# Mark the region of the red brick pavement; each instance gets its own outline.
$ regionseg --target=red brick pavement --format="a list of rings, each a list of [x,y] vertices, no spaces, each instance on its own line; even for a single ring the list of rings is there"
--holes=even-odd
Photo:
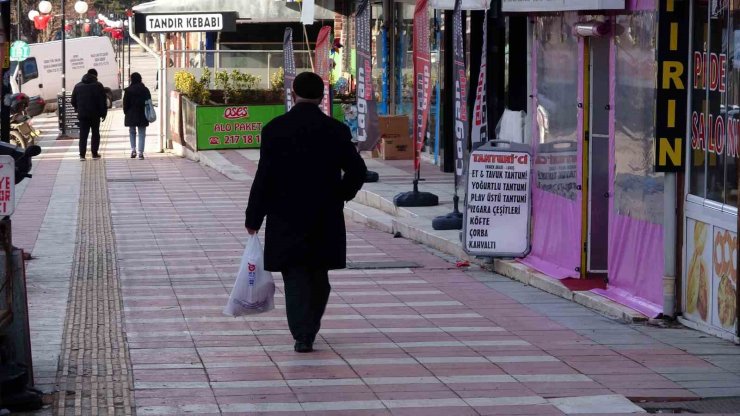
[[[25,190],[20,199],[16,201],[16,208],[12,217],[13,227],[13,244],[17,247],[21,248],[28,253],[32,253],[51,198],[63,156],[70,146],[76,145],[76,141],[45,141],[42,146],[42,154],[34,159],[33,178],[23,180],[28,182]]]
[[[277,309],[263,315],[244,318],[228,318],[221,313],[234,279],[246,235],[243,228],[243,212],[248,194],[248,183],[231,181],[197,164],[174,157],[151,155],[147,160],[107,159],[108,179],[136,179],[131,182],[108,182],[122,289],[127,336],[132,360],[137,414],[239,414],[392,415],[563,414],[549,399],[561,397],[615,395],[690,398],[694,395],[650,369],[666,360],[699,366],[710,365],[652,340],[645,355],[607,348],[567,328],[480,281],[413,242],[353,224],[348,227],[348,260],[405,260],[420,263],[421,269],[347,270],[331,273],[333,289],[315,354],[294,354],[280,291],[276,296]]]

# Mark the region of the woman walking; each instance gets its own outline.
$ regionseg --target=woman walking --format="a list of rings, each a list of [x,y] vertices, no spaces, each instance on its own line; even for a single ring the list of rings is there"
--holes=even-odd
[[[146,128],[149,124],[145,112],[146,101],[151,99],[151,94],[148,88],[143,84],[141,75],[137,72],[133,72],[130,77],[130,85],[125,90],[123,101],[123,108],[125,116],[125,126],[129,127],[131,150],[131,158],[136,158],[138,153],[138,159],[144,159],[144,152],[146,132]],[[138,148],[137,145],[137,132],[138,134]]]

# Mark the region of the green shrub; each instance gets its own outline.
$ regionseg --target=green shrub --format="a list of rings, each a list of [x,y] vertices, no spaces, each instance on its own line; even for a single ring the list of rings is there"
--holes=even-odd
[[[276,91],[283,90],[285,81],[284,76],[284,69],[280,66],[270,77],[270,85],[272,90]]]
[[[231,72],[225,71],[217,71],[215,77],[215,84],[216,88],[223,91],[223,99],[225,104],[230,104],[243,103],[248,95],[248,91],[255,90],[261,79],[257,76],[247,73],[243,73],[237,70],[232,70]]]
[[[189,99],[198,104],[205,104],[208,102],[210,95],[209,89],[210,79],[210,72],[206,70],[201,77],[200,80],[196,80],[196,76],[187,71],[177,71],[175,74],[175,89],[182,94],[188,97]]]

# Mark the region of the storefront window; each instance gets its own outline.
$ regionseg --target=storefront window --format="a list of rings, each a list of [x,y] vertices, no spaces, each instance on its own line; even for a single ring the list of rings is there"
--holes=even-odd
[[[712,2],[710,9],[709,38],[709,53],[703,67],[707,68],[709,99],[709,115],[706,120],[707,138],[707,198],[713,201],[721,203],[725,202],[725,141],[726,136],[725,127],[725,120],[727,116],[725,109],[726,97],[726,80],[728,37],[726,7],[721,6],[722,2]]]
[[[578,41],[571,29],[579,17],[574,13],[565,13],[558,15],[537,17],[535,21],[536,75],[536,105],[535,120],[537,128],[533,142],[536,142],[537,162],[537,186],[541,189],[572,200],[576,199],[577,193],[575,184],[579,136],[578,131]]]
[[[663,218],[663,175],[654,171],[654,156],[656,80],[657,65],[655,60],[656,12],[641,12],[630,15],[621,15],[617,17],[618,35],[615,40],[617,46],[616,57],[615,120],[615,187],[614,204],[619,214],[654,223],[661,223]]]
[[[727,72],[726,105],[727,123],[726,133],[727,137],[726,166],[726,203],[733,206],[737,206],[738,202],[737,158],[738,154],[738,142],[740,142],[740,0],[732,0],[730,5],[728,26],[728,52],[727,59],[728,63]]]
[[[689,190],[691,194],[722,204],[737,205],[737,165],[739,132],[738,127],[738,88],[740,84],[740,67],[736,50],[740,35],[740,0],[711,1],[699,0],[694,5],[692,71],[691,137]]]
[[[707,36],[708,30],[707,17],[708,13],[707,0],[694,2],[694,17],[692,39],[693,47],[692,68],[693,66],[692,89],[691,116],[690,122],[691,128],[690,167],[690,179],[689,190],[691,194],[701,197],[706,197],[706,174],[704,142],[706,134],[705,123],[707,116],[706,104],[707,100],[706,91],[706,80],[702,57],[707,53],[708,40]]]

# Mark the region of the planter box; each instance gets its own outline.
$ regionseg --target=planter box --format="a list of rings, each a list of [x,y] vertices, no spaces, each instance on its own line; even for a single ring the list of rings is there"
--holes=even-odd
[[[261,143],[261,135],[262,129],[268,122],[285,113],[285,104],[235,105],[199,105],[182,96],[182,129],[186,146],[197,151],[206,150],[239,149],[259,148]],[[334,117],[342,122],[344,118],[341,104],[333,104]]]

